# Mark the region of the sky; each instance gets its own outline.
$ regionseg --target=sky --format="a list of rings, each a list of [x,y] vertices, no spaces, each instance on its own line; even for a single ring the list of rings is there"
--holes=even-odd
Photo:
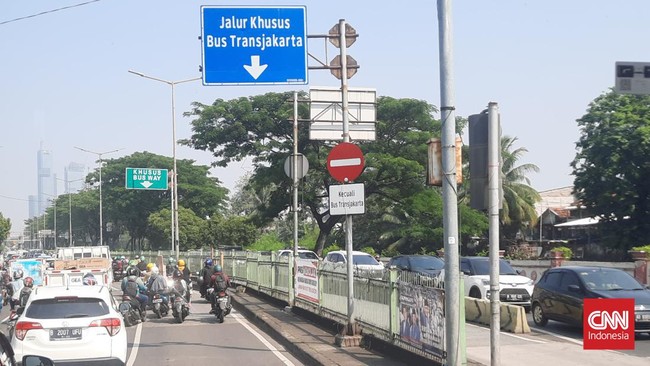
[[[28,215],[28,195],[37,195],[37,152],[41,144],[53,154],[54,172],[62,179],[65,165],[75,161],[95,170],[97,156],[77,150],[75,146],[97,152],[122,149],[103,158],[117,158],[141,151],[172,156],[171,86],[128,73],[131,69],[163,80],[176,81],[201,77],[201,12],[201,5],[306,6],[308,35],[325,34],[342,18],[355,28],[360,37],[346,52],[361,65],[356,75],[349,80],[349,87],[374,88],[379,96],[421,99],[439,107],[440,99],[437,2],[432,0],[387,1],[329,0],[231,2],[183,0],[34,0],[30,1],[6,0],[0,2],[0,213],[12,220],[12,235],[19,234]],[[576,121],[585,114],[590,102],[613,86],[615,61],[650,61],[646,39],[650,31],[650,0],[630,0],[623,2],[607,0],[487,1],[452,1],[453,79],[456,115],[465,117],[483,111],[489,102],[498,102],[503,134],[517,138],[516,146],[528,149],[519,162],[538,165],[540,172],[529,174],[532,187],[540,191],[573,185],[570,163],[575,157],[575,143],[580,136]],[[176,139],[191,137],[191,119],[182,116],[195,101],[210,104],[215,100],[324,86],[337,87],[341,83],[325,70],[309,70],[309,85],[204,86],[199,80],[175,86]],[[249,160],[214,169],[210,172],[232,191],[240,177],[251,169]],[[178,146],[177,157],[209,166],[213,160],[209,152]],[[323,57],[324,41],[308,41],[309,52]],[[339,51],[329,46],[329,59]],[[59,182],[58,193],[64,193],[64,182]]]

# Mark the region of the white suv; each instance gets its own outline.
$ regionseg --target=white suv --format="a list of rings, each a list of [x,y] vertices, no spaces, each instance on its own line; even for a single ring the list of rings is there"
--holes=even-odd
[[[86,365],[125,365],[127,350],[127,336],[122,315],[118,312],[118,307],[108,287],[96,285],[92,286],[56,287],[35,287],[22,313],[16,322],[11,342],[17,361],[24,355],[41,355],[49,358],[56,362],[74,362]]]
[[[523,306],[527,312],[530,311],[531,300],[534,284],[532,279],[520,275],[512,268],[508,262],[503,259],[499,259],[499,274],[500,302],[505,303]],[[464,282],[465,296],[482,299],[489,299],[490,277],[490,263],[488,257],[462,257],[460,260],[460,270],[464,275]]]
[[[359,251],[352,251],[353,261],[353,266],[355,275],[359,275],[365,277],[381,278],[385,271],[384,265],[376,260],[373,256],[367,253]],[[347,251],[343,250],[339,250],[335,251],[332,251],[327,254],[323,261],[323,268],[326,269],[335,268],[339,270],[344,270],[347,266]]]

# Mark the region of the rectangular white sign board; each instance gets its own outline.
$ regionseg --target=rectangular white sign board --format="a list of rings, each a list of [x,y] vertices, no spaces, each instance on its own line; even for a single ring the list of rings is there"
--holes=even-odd
[[[363,183],[355,183],[357,184],[329,185],[329,203],[330,215],[344,215],[365,214],[365,191]]]
[[[343,125],[342,102],[342,94],[340,88],[319,87],[310,89],[310,140],[342,140]],[[376,90],[367,88],[348,88],[348,124],[351,140],[375,140],[376,106]]]

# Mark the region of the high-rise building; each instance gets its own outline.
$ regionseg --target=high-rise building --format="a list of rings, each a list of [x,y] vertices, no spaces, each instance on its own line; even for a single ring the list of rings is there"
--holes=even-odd
[[[38,196],[34,195],[29,195],[28,198],[28,208],[29,218],[32,218],[38,215]]]
[[[41,147],[37,154],[37,166],[38,188],[38,192],[37,196],[38,200],[37,204],[38,208],[37,215],[42,215],[50,204],[50,200],[57,196],[56,183],[56,176],[52,169],[53,163],[52,152],[44,149],[44,143],[41,143]]]
[[[64,189],[66,194],[79,192],[84,186],[84,180],[86,171],[86,167],[82,163],[70,162],[70,164],[64,168],[64,182],[65,186]]]

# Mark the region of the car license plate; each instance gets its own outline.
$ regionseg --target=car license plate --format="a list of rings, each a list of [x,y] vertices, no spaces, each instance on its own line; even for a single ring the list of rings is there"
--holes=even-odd
[[[160,298],[156,299],[153,299],[152,302],[155,303],[162,303],[163,300]]]
[[[82,337],[82,332],[81,328],[57,328],[51,329],[49,331],[50,341],[67,340],[80,340]]]
[[[523,295],[519,294],[507,294],[506,297],[507,300],[521,300],[523,299]]]
[[[650,321],[650,314],[638,314],[640,315],[636,315],[636,320],[639,321]]]

